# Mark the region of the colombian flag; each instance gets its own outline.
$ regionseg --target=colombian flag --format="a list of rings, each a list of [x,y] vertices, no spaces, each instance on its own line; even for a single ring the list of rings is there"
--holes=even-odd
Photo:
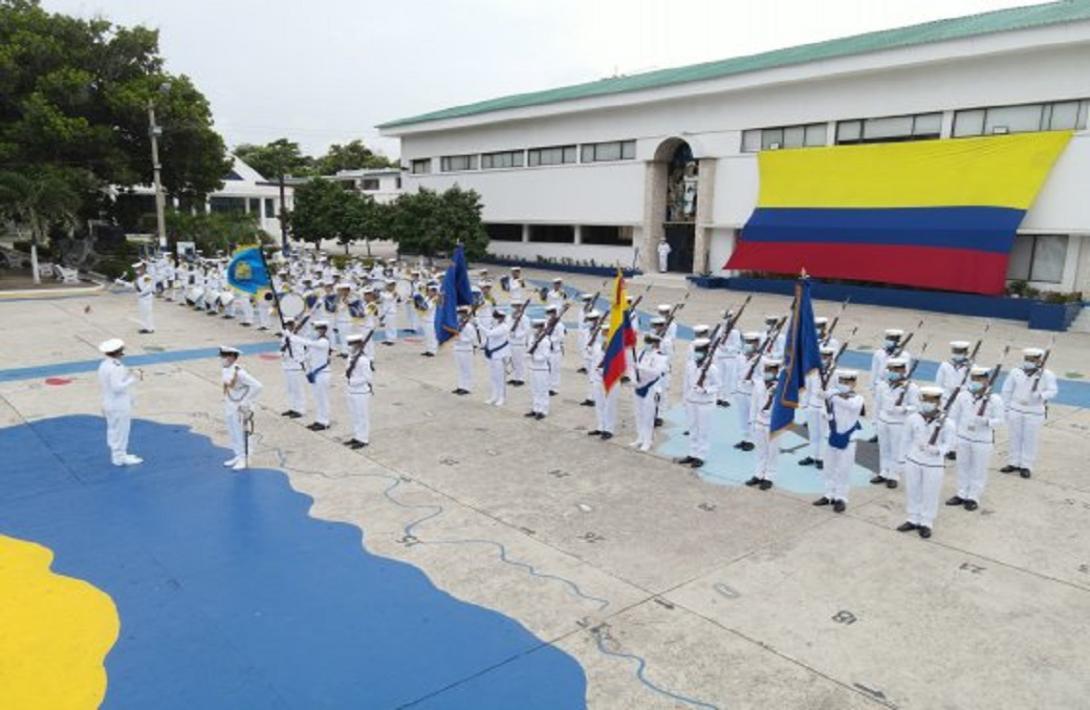
[[[629,320],[625,284],[622,272],[619,268],[613,290],[610,315],[610,339],[606,346],[602,364],[604,389],[608,392],[621,379],[627,368],[626,351],[636,345],[636,337]]]
[[[900,284],[956,291],[997,294],[1004,290],[1009,256],[1018,227],[1071,136],[1070,130],[972,138],[763,151],[758,156],[760,183],[758,205],[744,227],[738,245],[724,269],[797,274],[804,268],[813,276]]]

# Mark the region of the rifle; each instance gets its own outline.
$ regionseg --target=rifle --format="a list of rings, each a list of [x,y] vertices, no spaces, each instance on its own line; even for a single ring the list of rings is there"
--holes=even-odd
[[[1010,348],[1009,343],[1004,349],[999,362],[993,369],[989,376],[988,382],[980,397],[981,402],[977,412],[977,416],[984,416],[989,399],[994,388],[995,383],[1000,373],[1003,360],[1005,360]]]
[[[604,315],[598,319],[592,331],[588,334],[587,341],[587,346],[588,348],[593,344],[595,339],[600,331],[604,323],[605,319]]]
[[[583,313],[587,313],[595,309],[594,307],[602,292],[602,288],[598,288],[600,289],[594,293],[592,297],[583,307]],[[603,287],[608,280],[603,283]]]
[[[752,358],[752,363],[744,379],[747,380],[751,379],[760,360],[768,351],[778,337],[783,328],[786,324],[788,316],[783,316],[769,332],[765,341]]]
[[[925,342],[919,353],[917,358],[915,358],[906,375],[902,390],[898,397],[896,404],[898,407],[903,406],[907,393],[909,384],[921,360],[921,356],[926,352],[929,343]]]
[[[666,318],[663,328],[664,335],[669,329],[675,318],[678,311],[684,307],[691,293],[691,292],[687,290],[682,300],[678,303],[674,305]]]
[[[924,325],[924,321],[922,318],[918,324],[916,330],[908,334],[908,336],[900,343],[896,347],[889,357],[899,357],[904,351],[913,338],[915,334]]]
[[[952,391],[950,396],[944,406],[939,424],[928,441],[931,446],[935,445],[952,408],[955,401],[968,380],[971,370],[971,366],[966,369],[966,372],[961,383]]]
[[[839,312],[835,317],[827,330],[824,338],[821,342],[822,347],[830,341],[835,330],[839,322],[841,315],[845,310],[851,301],[850,297],[843,302]]]
[[[733,330],[752,298],[752,294],[749,294],[739,308],[737,313],[733,316],[727,324],[726,328],[722,328],[723,333],[719,333],[722,324],[717,324],[716,329],[711,340],[711,346],[707,355],[705,361],[702,365],[700,375],[697,380],[697,386],[703,386],[706,375],[716,351],[721,344],[725,343],[727,338]]]
[[[1042,359],[1042,361],[1037,374],[1036,374],[1031,392],[1037,392],[1040,381],[1054,346],[1056,338],[1054,334],[1051,339],[1049,347],[1046,351]]]
[[[858,331],[858,325],[852,331],[848,339],[843,342],[831,359],[829,367],[821,373],[821,387],[823,391],[827,388],[829,380],[836,368],[837,363],[847,348],[849,339]]]
[[[346,379],[349,379],[353,373],[360,357],[364,354],[364,350],[377,330],[377,329],[372,328],[361,343],[359,351],[354,355],[346,370]]]
[[[571,305],[566,302],[563,307],[546,325],[541,334],[539,334],[527,352],[532,355],[542,340],[546,337],[551,335],[554,330],[556,325]]]
[[[523,301],[522,305],[516,311],[511,322],[511,328],[512,334],[517,326],[518,322],[524,314],[529,304],[528,299]]]

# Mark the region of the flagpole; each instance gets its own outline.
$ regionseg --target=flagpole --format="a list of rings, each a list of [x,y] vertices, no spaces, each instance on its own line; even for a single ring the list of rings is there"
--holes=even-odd
[[[273,275],[269,266],[263,249],[259,243],[258,249],[264,269],[268,278],[269,288],[273,295],[274,304],[276,309],[281,328],[281,332],[286,334],[287,330],[286,326],[280,306],[280,298],[274,282]],[[286,341],[288,352],[290,357],[294,357],[291,346],[290,338]]]

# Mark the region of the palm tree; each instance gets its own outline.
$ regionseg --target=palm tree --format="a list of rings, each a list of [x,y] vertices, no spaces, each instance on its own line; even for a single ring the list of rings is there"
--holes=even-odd
[[[31,265],[34,284],[39,284],[37,245],[47,243],[50,228],[54,226],[74,227],[77,223],[77,212],[81,204],[81,197],[74,185],[76,176],[69,171],[48,166],[39,166],[23,171],[0,171],[0,212],[29,229],[31,238]]]

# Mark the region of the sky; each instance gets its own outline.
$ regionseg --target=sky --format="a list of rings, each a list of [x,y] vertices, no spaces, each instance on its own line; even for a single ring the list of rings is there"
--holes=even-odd
[[[384,121],[484,99],[647,70],[726,58],[880,29],[1028,4],[1019,0],[627,0],[290,0],[41,0],[47,10],[86,17],[101,16],[123,25],[141,24],[160,29],[160,45],[169,72],[189,75],[211,102],[216,126],[231,148],[240,143],[263,143],[283,136],[300,143],[304,151],[318,156],[331,144],[358,139],[392,157],[398,156],[398,140],[380,137],[374,126]]]

